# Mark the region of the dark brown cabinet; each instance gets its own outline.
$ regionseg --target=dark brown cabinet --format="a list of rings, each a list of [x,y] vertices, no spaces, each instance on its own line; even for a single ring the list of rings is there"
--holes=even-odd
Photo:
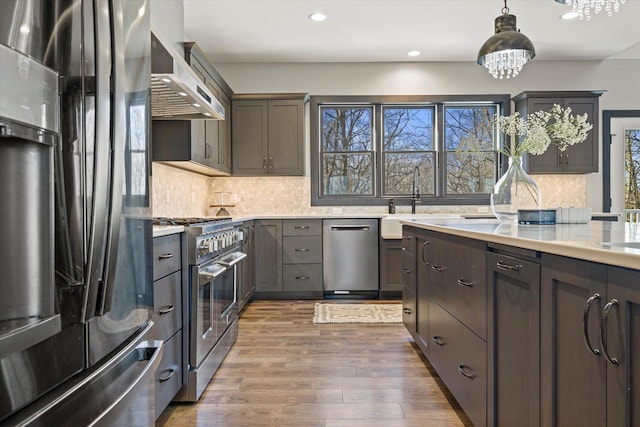
[[[562,152],[554,145],[550,145],[546,152],[541,155],[528,155],[528,173],[589,173],[598,171],[599,133],[599,97],[602,92],[594,91],[569,91],[567,92],[523,92],[513,98],[516,109],[524,118],[529,114],[539,110],[548,111],[556,104],[571,108],[573,114],[587,114],[589,122],[593,124],[593,128],[584,142],[569,147],[566,151]]]
[[[162,359],[156,371],[154,388],[155,392],[155,413],[156,420],[182,387],[187,374],[187,364],[181,357],[187,350],[187,340],[183,333],[187,328],[187,293],[186,276],[183,272],[182,260],[183,260],[183,234],[172,234],[153,238],[153,263],[154,309],[153,318],[154,324],[153,335],[155,339],[164,341],[164,351]]]
[[[553,396],[542,400],[542,414],[544,424],[560,426],[640,426],[640,394],[636,391],[640,386],[640,271],[549,255],[544,257],[542,305],[542,396]],[[544,288],[551,285],[550,290]]]
[[[272,95],[268,98],[251,95],[237,95],[232,102],[232,124],[233,174],[241,176],[274,175],[302,176],[304,172],[304,106],[307,96],[301,94],[283,95]]]
[[[246,259],[240,263],[240,268],[238,280],[238,308],[240,312],[252,297],[256,289],[255,268],[255,228],[254,221],[247,221],[242,224],[241,229],[243,234],[243,238],[241,244],[241,251],[247,255]]]
[[[300,220],[261,220],[255,222],[256,230],[255,246],[256,274],[256,285],[255,298],[308,298],[321,299],[323,295],[322,278],[322,224],[320,219]]]
[[[594,263],[551,255],[543,254],[541,298],[541,393],[542,424],[560,427],[567,426],[606,426],[606,386],[607,364],[600,345],[600,314],[607,299],[606,266]]]
[[[259,220],[255,222],[255,242],[256,260],[255,264],[256,284],[256,293],[267,292],[282,292],[282,220]]]
[[[403,235],[402,241],[401,256],[402,287],[403,323],[411,335],[415,337],[416,325],[416,259],[415,255],[416,243],[416,235],[410,231],[406,231]]]
[[[380,265],[380,297],[397,297],[400,293],[404,291],[403,286],[403,276],[402,272],[403,256],[403,243],[401,239],[384,239],[380,238],[379,248],[380,247],[379,261]]]
[[[540,426],[540,265],[538,255],[532,251],[519,251],[528,253],[524,255],[494,249],[487,253],[488,291],[488,332],[489,390],[494,390],[494,394],[489,393],[488,412],[488,425],[534,427]]]

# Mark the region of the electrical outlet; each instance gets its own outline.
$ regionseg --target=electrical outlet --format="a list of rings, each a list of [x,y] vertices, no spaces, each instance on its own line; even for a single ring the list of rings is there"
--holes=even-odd
[[[342,208],[332,208],[332,213],[335,214],[342,214],[343,210]]]

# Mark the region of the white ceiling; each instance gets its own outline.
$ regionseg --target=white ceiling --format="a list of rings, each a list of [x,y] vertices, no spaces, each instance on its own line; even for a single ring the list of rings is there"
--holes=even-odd
[[[481,44],[494,33],[494,19],[501,14],[504,0],[184,0],[186,35],[199,45],[213,62],[370,62],[475,61]],[[558,17],[571,7],[550,0],[508,0],[511,13],[517,16],[519,30],[531,39],[536,49],[536,60],[571,60],[640,59],[640,0],[627,0],[612,17],[602,12],[590,21],[563,21]],[[306,16],[315,11],[323,11],[329,18],[321,23],[310,21]],[[424,53],[416,58],[407,57],[407,52],[414,48]]]

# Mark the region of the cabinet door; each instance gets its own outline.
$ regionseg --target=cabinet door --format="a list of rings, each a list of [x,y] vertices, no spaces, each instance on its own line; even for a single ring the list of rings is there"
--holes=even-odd
[[[572,110],[572,114],[578,115],[587,114],[589,122],[593,124],[593,128],[588,134],[587,138],[584,142],[571,146],[563,153],[561,157],[563,164],[563,171],[571,173],[589,173],[598,171],[598,125],[597,121],[598,109],[598,98],[566,98],[564,101],[564,107],[570,107]]]
[[[640,272],[614,267],[609,267],[608,274],[608,293],[607,303],[611,304],[611,308],[606,316],[606,345],[607,353],[611,359],[618,364],[607,362],[607,426],[640,426]]]
[[[267,117],[267,100],[240,100],[232,102],[233,127],[232,125],[233,175],[239,175],[267,175],[269,171]]]
[[[416,329],[415,338],[416,342],[424,354],[427,355],[430,337],[429,332],[429,301],[430,295],[429,291],[430,269],[428,258],[428,254],[430,241],[427,237],[419,236],[416,240],[416,285],[415,289]]]
[[[304,113],[304,104],[302,100],[269,100],[268,105],[268,130],[269,156],[268,161],[270,175],[303,175],[304,167],[303,119]]]
[[[219,170],[230,173],[231,171],[231,114],[232,116],[230,100],[222,91],[220,94],[219,100],[225,110],[226,114],[225,120],[218,122],[219,129],[218,130],[218,148],[217,161]]]
[[[545,152],[541,155],[528,155],[528,171],[531,173],[555,173],[562,172],[563,167],[560,155],[560,152],[556,146],[551,144]],[[561,96],[556,98],[529,98],[527,102],[527,114],[531,114],[537,111],[550,111],[554,104],[564,105],[564,100]]]
[[[256,239],[255,243],[256,257],[256,292],[275,292],[283,290],[282,283],[282,220],[262,220],[255,223],[256,229]]]
[[[606,424],[606,362],[602,356],[599,342],[600,330],[600,313],[606,300],[606,269],[603,265],[551,255],[543,254],[542,261],[541,298],[541,393],[542,425],[561,427],[600,427]],[[592,301],[586,327],[584,322],[585,308],[588,301]],[[591,347],[600,354],[595,354],[587,348],[585,336],[589,339]]]
[[[401,255],[402,287],[403,313],[403,323],[412,336],[415,336],[416,306],[416,263],[415,252],[416,236],[405,230],[403,234]]]
[[[399,239],[380,239],[380,292],[397,292],[402,291],[403,282],[402,273],[402,241]]]
[[[489,367],[489,390],[494,390],[494,395],[489,395],[488,425],[503,426],[540,426],[540,264],[497,253],[487,252],[488,288],[488,360],[494,365]]]

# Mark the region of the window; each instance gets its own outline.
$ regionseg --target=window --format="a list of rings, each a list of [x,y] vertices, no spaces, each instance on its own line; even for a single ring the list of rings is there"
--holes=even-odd
[[[492,124],[494,114],[509,114],[509,95],[484,96],[468,96],[423,97],[417,96],[395,97],[311,97],[312,191],[312,205],[383,205],[393,197],[397,204],[408,204],[412,194],[420,194],[422,204],[488,204],[490,192],[499,174],[499,138]]]

